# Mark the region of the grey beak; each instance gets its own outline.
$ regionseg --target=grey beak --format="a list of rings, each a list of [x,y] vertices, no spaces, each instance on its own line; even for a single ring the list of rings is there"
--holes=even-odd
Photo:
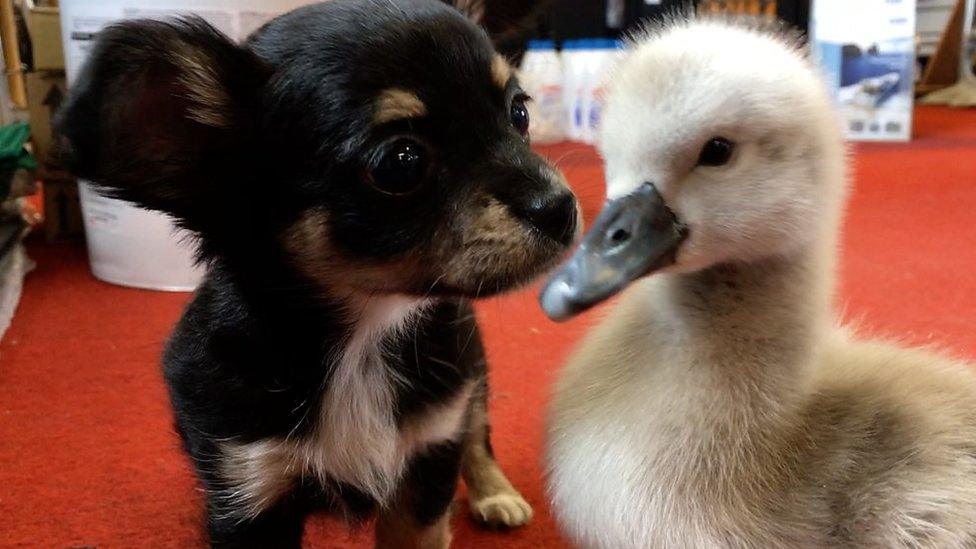
[[[611,201],[606,204],[574,255],[550,280],[542,291],[540,302],[546,314],[555,321],[564,321],[615,295],[636,279],[674,263],[678,248],[688,235],[688,229],[667,206],[654,184],[645,183],[631,194]]]

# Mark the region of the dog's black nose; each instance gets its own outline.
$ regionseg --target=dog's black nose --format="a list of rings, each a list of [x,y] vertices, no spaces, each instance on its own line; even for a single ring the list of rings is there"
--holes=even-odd
[[[538,197],[532,200],[521,213],[524,218],[536,228],[559,243],[566,245],[571,243],[576,233],[578,214],[576,200],[573,194],[568,192],[560,192]]]

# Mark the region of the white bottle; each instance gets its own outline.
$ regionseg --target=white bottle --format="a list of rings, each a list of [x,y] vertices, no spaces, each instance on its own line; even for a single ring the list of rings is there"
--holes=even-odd
[[[586,114],[584,126],[581,132],[582,141],[593,145],[597,138],[605,104],[605,95],[606,81],[611,70],[620,57],[622,49],[622,42],[610,39],[594,41],[592,52],[587,58],[587,83],[585,87],[584,110]]]
[[[563,65],[553,41],[535,40],[530,42],[521,67],[521,81],[523,88],[533,99],[528,105],[531,120],[530,135],[533,142],[543,144],[558,142],[566,138],[566,127],[567,117],[565,112]]]
[[[580,100],[584,83],[582,72],[584,59],[583,54],[584,41],[578,40],[564,41],[562,54],[564,83],[563,90],[565,124],[564,128],[568,139],[578,141],[581,136],[581,120],[582,114]]]
[[[591,145],[595,140],[591,130],[591,121],[594,105],[594,95],[598,86],[599,70],[601,52],[600,48],[601,44],[599,39],[586,40],[586,48],[583,53],[582,74],[583,82],[579,100],[580,108],[578,140]]]
[[[591,131],[591,119],[593,112],[595,90],[599,86],[601,73],[602,39],[589,39],[584,42],[580,73],[582,82],[579,88],[578,106],[579,112],[577,117],[578,133],[578,140],[590,144],[595,143],[595,137]]]

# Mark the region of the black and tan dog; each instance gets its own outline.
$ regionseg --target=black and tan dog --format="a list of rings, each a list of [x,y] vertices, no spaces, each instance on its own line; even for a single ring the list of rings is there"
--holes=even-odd
[[[459,1],[456,7],[433,0],[337,0],[288,13],[265,26],[239,46],[199,20],[127,22],[104,31],[58,122],[70,167],[105,192],[167,213],[196,234],[208,274],[170,340],[163,362],[179,430],[206,491],[210,539],[215,546],[299,546],[306,514],[322,508],[358,520],[378,509],[377,544],[386,547],[446,547],[450,542],[449,509],[460,475],[468,484],[473,515],[487,523],[516,527],[530,520],[532,511],[493,461],[488,435],[484,354],[467,299],[508,290],[535,277],[561,257],[577,231],[577,204],[559,174],[528,149],[526,99],[508,65],[493,49],[489,32],[499,34],[531,12],[533,2]]]

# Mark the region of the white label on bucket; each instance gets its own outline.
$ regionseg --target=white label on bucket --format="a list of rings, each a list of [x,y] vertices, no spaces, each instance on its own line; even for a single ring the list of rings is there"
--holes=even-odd
[[[91,194],[88,198],[84,212],[85,217],[90,227],[101,229],[108,231],[118,228],[119,223],[119,217],[117,214],[117,207],[113,204],[111,200],[96,194]]]

